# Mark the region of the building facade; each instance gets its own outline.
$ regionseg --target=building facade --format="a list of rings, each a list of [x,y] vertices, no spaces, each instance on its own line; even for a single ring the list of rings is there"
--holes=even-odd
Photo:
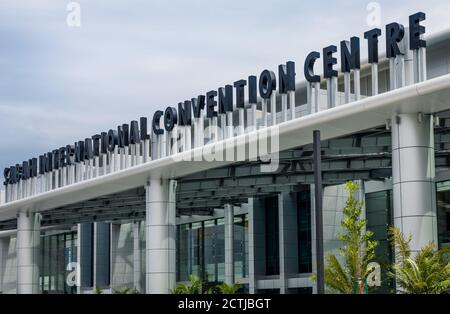
[[[426,37],[428,45],[411,48],[410,30],[406,27],[405,34],[398,43],[403,53],[382,56],[361,64],[341,68],[342,73],[288,85],[291,62],[281,66],[278,80],[287,84],[267,92],[274,78],[269,71],[260,75],[260,98],[252,94],[253,77],[234,83],[236,99],[229,95],[231,86],[192,100],[188,107],[178,106],[179,115],[171,108],[154,116],[147,135],[147,120],[135,121],[67,148],[58,150],[5,171],[7,181],[1,194],[0,219],[0,290],[4,293],[94,293],[100,289],[106,293],[125,288],[135,289],[143,293],[169,293],[177,282],[187,282],[190,275],[199,276],[211,288],[220,283],[240,283],[242,293],[315,293],[317,289],[310,276],[316,271],[316,246],[312,130],[322,130],[323,222],[324,255],[335,254],[342,245],[337,236],[341,230],[342,211],[347,197],[344,187],[345,181],[357,181],[360,187],[358,198],[364,202],[364,215],[379,244],[376,256],[381,266],[393,262],[392,250],[387,240],[387,227],[392,224],[411,236],[413,252],[430,241],[448,247],[450,240],[450,31]],[[377,291],[390,292],[395,284],[386,280]],[[220,109],[210,116],[209,108],[216,106]],[[202,102],[206,112],[196,111]],[[240,94],[245,85],[249,87],[248,93]],[[233,158],[226,158],[231,147]],[[311,70],[305,61],[305,72]],[[241,147],[245,158],[239,157]],[[266,145],[271,148],[260,151]],[[252,155],[252,147],[258,152]]]

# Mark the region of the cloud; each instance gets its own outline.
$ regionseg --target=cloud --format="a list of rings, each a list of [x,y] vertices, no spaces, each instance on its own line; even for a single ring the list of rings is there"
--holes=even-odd
[[[366,29],[366,6],[369,1],[311,1],[283,0],[279,1],[181,0],[93,1],[81,0],[81,28],[71,28],[66,25],[66,6],[69,1],[33,0],[26,1],[4,0],[0,2],[0,37],[2,41],[0,52],[0,121],[4,131],[0,139],[0,166],[5,167],[142,116],[151,117],[154,111],[259,72],[265,68],[275,69],[277,65],[289,60],[296,61],[299,70],[308,52],[356,35],[361,36]],[[393,21],[407,22],[408,15],[419,10],[426,11],[428,33],[449,27],[450,4],[446,0],[424,1],[380,1],[383,24]]]

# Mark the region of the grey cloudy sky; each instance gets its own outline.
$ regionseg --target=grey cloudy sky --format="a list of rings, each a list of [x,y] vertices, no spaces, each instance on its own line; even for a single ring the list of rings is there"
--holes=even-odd
[[[277,65],[293,59],[300,68],[308,51],[320,49],[355,35],[362,37],[363,32],[371,28],[366,22],[368,1],[344,0],[340,1],[258,0],[156,0],[148,1],[78,0],[81,7],[81,28],[68,27],[66,21],[68,0],[1,0],[0,5],[0,168],[8,166],[143,116],[151,117],[154,111],[206,92],[252,74],[259,74],[263,68],[276,69]],[[427,14],[427,33],[450,28],[450,2],[446,0],[380,1],[382,26],[395,20],[406,24],[409,15],[420,10]],[[297,70],[299,80],[303,79],[301,71]]]

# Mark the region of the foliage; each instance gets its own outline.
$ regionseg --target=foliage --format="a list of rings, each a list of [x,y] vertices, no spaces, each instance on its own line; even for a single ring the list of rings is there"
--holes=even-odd
[[[343,221],[341,222],[344,232],[338,235],[338,238],[344,242],[344,246],[339,249],[339,253],[343,258],[344,262],[343,266],[335,255],[328,255],[325,260],[324,279],[328,292],[350,294],[354,293],[361,294],[366,293],[366,279],[370,272],[367,266],[375,257],[375,249],[378,245],[377,241],[370,240],[373,236],[373,232],[366,230],[367,221],[361,218],[363,202],[357,200],[354,195],[359,189],[359,185],[351,181],[346,183],[345,187],[349,195],[343,210]],[[315,273],[311,279],[317,280]]]
[[[217,286],[221,294],[236,294],[241,287],[241,285],[237,284],[235,284],[229,285],[225,283],[222,283],[218,285]]]
[[[96,286],[93,292],[95,294],[102,294],[103,293],[102,289],[98,286]]]
[[[208,289],[208,284],[196,276],[191,274],[189,277],[190,284],[178,283],[176,288],[172,289],[172,294],[211,294],[215,293],[228,294],[236,294],[241,287],[239,284],[235,284],[229,285],[225,283],[222,283],[214,287],[209,287]]]
[[[140,294],[140,293],[137,289],[133,289],[126,287],[125,288],[121,288],[113,289],[112,293],[115,294]]]
[[[190,284],[188,284],[178,283],[176,287],[171,290],[172,294],[210,294],[211,290],[209,289],[205,291],[205,286],[202,280],[198,277],[194,275],[190,275],[189,278]]]
[[[395,279],[401,293],[410,294],[437,294],[450,292],[450,262],[449,258],[450,248],[437,249],[435,244],[431,242],[423,247],[413,256],[410,248],[411,236],[405,237],[401,231],[392,226],[389,228],[390,240],[395,250],[395,262],[392,266],[388,275]]]

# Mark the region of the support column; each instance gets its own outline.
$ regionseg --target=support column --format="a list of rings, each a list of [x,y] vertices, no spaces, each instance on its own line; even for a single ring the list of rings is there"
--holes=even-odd
[[[175,222],[176,212],[175,196],[176,186],[176,181],[158,178],[150,178],[146,186],[146,293],[155,294],[161,293],[166,294],[175,287],[176,279],[176,241],[176,226]]]
[[[434,180],[435,173],[433,120],[432,116],[413,113],[411,114],[400,114],[393,117],[392,122],[392,161],[394,212],[394,225],[398,228],[407,236],[412,235],[411,249],[414,253],[431,241],[437,242],[436,195]]]
[[[224,220],[225,232],[224,236],[225,246],[225,283],[229,285],[233,285],[235,280],[234,275],[234,209],[232,205],[226,204],[224,207]]]
[[[40,239],[40,228],[41,214],[24,211],[17,214],[17,242],[16,246],[17,258],[17,294],[35,294],[39,293],[39,275],[38,258]]]
[[[140,221],[135,221],[137,222],[134,222],[132,226],[133,226],[133,281],[134,289],[135,289],[140,292],[142,291],[141,284],[141,261],[140,238]]]

